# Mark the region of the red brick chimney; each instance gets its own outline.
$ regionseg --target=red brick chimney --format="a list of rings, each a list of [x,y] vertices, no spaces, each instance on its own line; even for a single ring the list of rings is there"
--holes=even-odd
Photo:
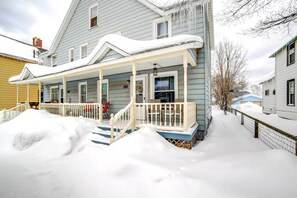
[[[34,36],[32,45],[37,47],[42,48],[42,40],[39,38],[35,37]]]

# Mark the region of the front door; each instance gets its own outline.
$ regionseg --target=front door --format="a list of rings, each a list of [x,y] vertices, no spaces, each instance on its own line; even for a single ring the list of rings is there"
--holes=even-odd
[[[138,103],[146,103],[147,99],[147,75],[139,75],[141,76],[136,76],[136,95],[135,102]],[[139,120],[144,120],[145,118],[145,110],[144,106],[140,105],[136,108],[136,119]],[[131,76],[131,90],[130,92],[132,97],[133,93],[132,89],[133,85],[133,81]]]

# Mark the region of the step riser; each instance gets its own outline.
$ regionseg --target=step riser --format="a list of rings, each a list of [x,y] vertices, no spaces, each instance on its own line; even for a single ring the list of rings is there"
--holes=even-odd
[[[109,131],[112,129],[110,127],[106,127],[96,126],[100,129],[105,131]],[[126,133],[129,133],[127,134],[131,133],[131,129],[127,130]],[[118,131],[115,127],[113,131],[116,132]]]
[[[109,146],[110,144],[103,142],[92,140],[91,140],[93,143],[98,144]]]

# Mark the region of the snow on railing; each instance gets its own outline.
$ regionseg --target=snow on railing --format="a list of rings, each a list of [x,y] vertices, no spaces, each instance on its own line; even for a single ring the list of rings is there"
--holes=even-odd
[[[21,104],[17,105],[17,106],[7,110],[5,108],[2,112],[2,122],[8,121],[18,116],[18,115],[26,110],[26,106],[28,105],[25,104]]]
[[[82,117],[97,120],[99,120],[99,103],[64,103],[66,104],[60,103],[43,103],[40,105],[40,109],[46,110],[51,113],[53,114],[60,115],[65,117],[69,116],[74,117]]]
[[[111,114],[110,123],[110,133],[111,137],[110,144],[111,144],[119,139],[124,136],[128,129],[134,130],[135,128],[135,112],[134,108],[135,108],[134,104],[134,100],[132,97],[131,100],[129,104],[123,109],[119,111],[116,115]]]
[[[238,116],[240,116],[241,124],[242,125],[244,125],[247,129],[253,133],[255,138],[258,138],[271,148],[278,149],[282,149],[294,154],[297,156],[297,136],[295,136],[289,133],[271,125],[251,116],[246,113],[243,112],[236,109],[230,109],[231,112]]]

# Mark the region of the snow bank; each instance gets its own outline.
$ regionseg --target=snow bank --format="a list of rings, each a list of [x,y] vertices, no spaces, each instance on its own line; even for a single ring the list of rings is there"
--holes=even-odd
[[[81,122],[79,126],[83,128],[90,121],[75,119],[69,122],[59,117],[41,111],[38,115],[33,112],[24,112],[18,121],[13,120],[0,126],[0,135],[4,132],[2,128],[6,128],[5,133],[20,134],[12,130],[8,132],[9,128],[25,119],[32,123],[28,117],[32,117],[31,113],[40,118],[39,123],[36,127],[36,131],[44,131],[37,139],[41,139],[23,151],[16,151],[17,155],[4,155],[0,151],[0,197],[10,198],[67,197],[75,198],[112,197],[213,197],[263,197],[276,198],[280,197],[293,198],[297,197],[297,157],[287,152],[278,150],[272,150],[251,135],[238,121],[238,117],[231,114],[226,115],[218,109],[213,109],[213,119],[207,138],[194,147],[191,151],[175,147],[162,138],[151,126],[145,126],[138,131],[126,136],[105,149],[95,147],[88,145],[80,152],[74,152],[70,155],[45,160],[41,158],[25,158],[26,154],[37,156],[37,153],[44,151],[36,146],[42,144],[51,136],[61,135],[62,143],[68,144],[62,137],[69,137],[75,133],[67,129],[76,122]],[[53,124],[65,127],[56,133],[50,130]],[[10,146],[13,142],[7,138],[4,142],[0,136],[0,146],[8,140]],[[76,131],[85,132],[74,127]],[[45,122],[41,117],[46,118]]]
[[[251,112],[262,113],[262,107],[251,102],[245,102],[247,103],[243,103],[239,105],[232,105],[233,108],[239,110],[247,112]]]
[[[40,154],[44,151],[46,155],[63,155],[71,153],[76,148],[78,144],[90,130],[92,128],[97,125],[96,123],[82,118],[63,118],[59,116],[51,114],[43,110],[35,111],[37,110],[27,110],[14,119],[5,123],[0,126],[0,143],[3,147],[2,151],[6,150],[11,152],[16,151],[26,151]]]

